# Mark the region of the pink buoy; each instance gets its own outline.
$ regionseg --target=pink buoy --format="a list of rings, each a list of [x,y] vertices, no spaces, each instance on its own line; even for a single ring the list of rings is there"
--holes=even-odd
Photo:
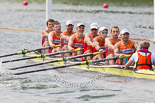
[[[28,5],[28,1],[23,1],[23,5],[26,6]]]
[[[103,6],[103,8],[108,8],[109,7],[107,3],[104,3]]]

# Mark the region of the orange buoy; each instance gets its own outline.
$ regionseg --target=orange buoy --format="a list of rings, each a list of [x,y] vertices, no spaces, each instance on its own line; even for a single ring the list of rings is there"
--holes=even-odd
[[[25,6],[28,5],[28,1],[23,1],[23,5]]]
[[[108,8],[109,7],[107,3],[104,3],[103,6],[103,8]]]

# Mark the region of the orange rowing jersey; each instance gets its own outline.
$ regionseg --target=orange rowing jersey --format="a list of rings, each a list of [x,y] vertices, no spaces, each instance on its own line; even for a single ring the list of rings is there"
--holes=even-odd
[[[132,45],[132,40],[129,40],[129,42],[127,46],[122,45],[122,41],[119,41],[120,49],[120,54],[133,54],[135,51],[134,47]]]
[[[60,37],[57,37],[54,31],[52,31],[53,35],[53,44],[58,45],[60,44]]]
[[[110,53],[114,53],[114,51],[112,49],[108,48],[107,55],[112,54]],[[114,38],[110,37],[112,44],[115,45],[116,44],[113,39]],[[119,41],[122,41],[120,40],[122,39],[118,38]]]
[[[105,42],[106,41],[102,42],[100,36],[97,36],[100,48],[104,50],[105,50],[106,53],[107,49],[105,46]],[[93,52],[98,52],[98,50],[96,50],[95,46],[93,49]],[[107,54],[105,53],[103,55],[105,58]]]
[[[68,45],[68,41],[64,40],[63,41],[63,45]],[[62,32],[67,35],[65,36],[70,36],[67,31]],[[71,33],[75,34],[77,32],[74,31]]]
[[[110,37],[111,40],[113,45],[115,45],[116,44],[113,39],[114,38]],[[119,41],[122,41],[120,40],[122,39],[118,38]]]
[[[48,38],[44,38],[43,40],[42,38],[42,46],[46,40],[47,42],[48,40]],[[45,32],[49,33],[48,29],[47,31],[46,29]]]
[[[99,43],[100,48],[101,48],[105,50],[106,49],[105,46],[105,42],[102,42],[100,36],[97,36]],[[93,52],[97,52],[99,51],[95,49],[95,46]]]
[[[62,32],[68,36],[70,36],[67,31]],[[73,35],[74,34],[77,32],[73,31]]]
[[[151,53],[147,51],[140,50],[136,53],[138,53],[138,58],[139,58],[136,64],[136,68],[139,69],[151,69],[152,68],[151,57]],[[144,52],[145,54],[145,56],[142,55],[138,52]],[[149,55],[146,54],[149,53]]]
[[[84,48],[84,36],[83,39],[80,41],[78,40],[76,34],[73,34],[74,38],[73,45],[72,47],[75,49],[80,48],[78,47],[83,48]]]
[[[105,48],[105,42],[106,41],[102,42],[100,36],[97,36],[98,40],[99,40],[99,44],[100,48],[106,49]]]
[[[93,51],[93,47],[92,46],[88,46],[87,43],[84,43],[84,52],[88,50],[89,50]],[[92,33],[88,33],[88,36],[89,34],[91,38],[91,42],[93,42],[93,37]]]

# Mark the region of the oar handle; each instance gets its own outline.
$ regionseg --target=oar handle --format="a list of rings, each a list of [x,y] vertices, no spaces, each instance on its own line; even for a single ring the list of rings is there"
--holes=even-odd
[[[82,48],[77,49],[73,50],[76,52],[79,51],[83,51],[85,49]]]
[[[132,55],[127,55],[125,56],[126,58],[131,56]],[[121,59],[121,56],[119,56],[119,59]]]
[[[55,45],[55,47],[61,47],[61,45]]]

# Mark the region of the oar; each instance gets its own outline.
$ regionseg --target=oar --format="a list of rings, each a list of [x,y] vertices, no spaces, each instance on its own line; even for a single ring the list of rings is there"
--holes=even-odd
[[[17,53],[13,53],[0,56],[0,58],[5,57],[16,55],[19,55],[24,54],[25,55],[27,53],[41,50],[50,49],[52,48],[49,46],[48,47],[44,47],[32,50],[26,50],[18,51]],[[56,45],[56,47],[60,47],[62,45]]]
[[[44,54],[44,53],[40,55],[29,57],[17,59],[12,60],[2,61],[2,63],[5,63],[12,62],[25,60],[37,58],[44,58],[48,56],[58,55],[59,54],[70,53],[69,49],[68,51],[55,52],[55,53]],[[84,49],[77,49],[74,51],[79,51]]]
[[[118,57],[107,58],[96,60],[89,60],[77,63],[66,65],[61,66],[57,66],[49,68],[42,69],[29,71],[24,72],[16,73],[13,75],[18,75],[31,73],[43,71],[51,70],[52,69],[56,69],[69,67],[79,65],[87,65],[85,64],[89,65],[93,63],[105,61],[111,60],[115,60],[120,58],[122,57],[116,56]],[[128,55],[127,57],[129,57]]]
[[[36,66],[50,63],[58,62],[67,61],[72,59],[84,57],[89,56],[93,55],[91,56],[96,55],[101,53],[98,52],[94,52],[96,53],[90,53],[76,56],[68,57],[61,58],[57,60],[54,60],[40,63],[30,65],[18,67],[8,69],[10,70],[14,70],[24,68]]]

